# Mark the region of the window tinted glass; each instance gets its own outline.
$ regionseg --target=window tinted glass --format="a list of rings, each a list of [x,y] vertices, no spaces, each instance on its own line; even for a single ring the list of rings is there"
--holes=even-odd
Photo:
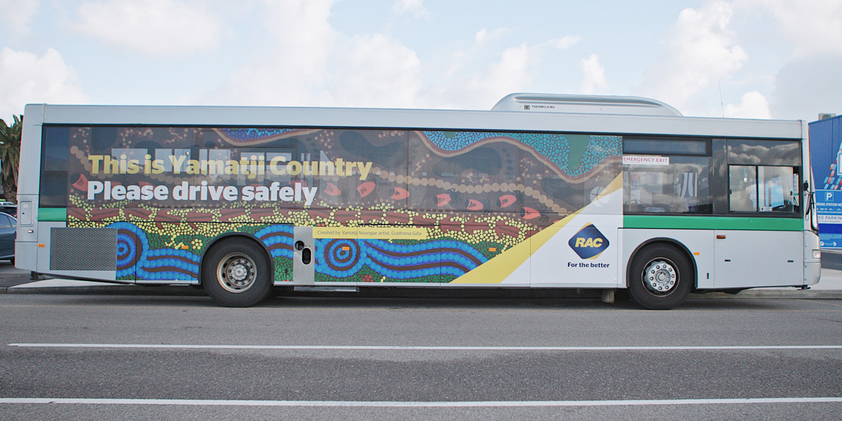
[[[623,148],[625,154],[643,154],[647,153],[656,154],[675,154],[698,155],[703,155],[707,154],[707,142],[704,140],[664,140],[642,139],[625,139]]]
[[[764,167],[762,166],[758,168],[758,201],[761,212],[792,212],[798,207],[798,184],[797,174],[793,174],[793,167]]]
[[[757,182],[756,167],[750,166],[730,166],[729,171],[730,209],[733,212],[753,212],[757,210]]]
[[[709,185],[710,161],[709,157],[669,156],[668,164],[658,165],[646,165],[628,164],[624,165],[624,210],[628,213],[683,213],[704,214],[711,213],[712,208]]]
[[[66,127],[44,126],[42,130],[43,146],[43,152],[41,166],[40,191],[39,206],[48,208],[67,207],[67,189],[69,148],[68,144],[70,133],[70,129]]]
[[[798,198],[799,180],[798,175],[794,168],[790,167],[758,166],[749,166],[733,165],[729,167],[730,207],[731,212],[795,212],[800,209]]]
[[[757,165],[776,165],[801,166],[801,155],[799,141],[777,141],[755,140],[728,140],[728,164]]]

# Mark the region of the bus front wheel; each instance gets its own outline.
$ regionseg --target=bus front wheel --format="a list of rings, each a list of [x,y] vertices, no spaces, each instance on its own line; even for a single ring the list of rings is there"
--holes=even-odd
[[[244,238],[234,238],[225,240],[213,246],[206,254],[202,262],[202,283],[207,293],[220,305],[230,307],[247,307],[258,303],[267,297],[271,289],[273,271],[271,263],[264,250],[252,241]]]
[[[632,260],[628,276],[629,293],[636,302],[647,309],[673,309],[685,300],[692,288],[695,278],[691,263],[685,254],[676,248],[665,244],[653,244],[639,251]]]

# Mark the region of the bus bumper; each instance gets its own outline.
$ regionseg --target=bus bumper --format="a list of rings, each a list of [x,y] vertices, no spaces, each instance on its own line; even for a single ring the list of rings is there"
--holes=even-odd
[[[819,238],[817,234],[811,231],[804,231],[804,285],[814,285],[819,282],[821,274],[821,256]]]
[[[810,263],[805,263],[805,274],[804,285],[814,285],[818,283],[820,279],[821,271],[821,262],[815,263]]]

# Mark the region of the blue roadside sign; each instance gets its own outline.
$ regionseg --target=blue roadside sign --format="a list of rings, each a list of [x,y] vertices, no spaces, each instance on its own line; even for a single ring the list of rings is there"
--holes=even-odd
[[[812,168],[814,181],[816,185],[815,196],[819,226],[820,247],[825,248],[835,248],[842,249],[842,175],[839,170],[842,163],[842,116],[811,122],[809,126]]]

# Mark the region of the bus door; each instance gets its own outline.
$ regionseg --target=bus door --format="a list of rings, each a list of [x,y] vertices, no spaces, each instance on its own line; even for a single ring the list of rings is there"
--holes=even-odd
[[[729,165],[729,212],[737,217],[739,224],[731,229],[715,229],[716,240],[714,244],[715,262],[715,283],[717,288],[730,288],[760,286],[786,286],[803,284],[803,220],[800,216],[799,189],[800,185],[798,168],[794,166],[776,165],[755,165],[741,162],[737,165]],[[767,162],[777,162],[768,158]]]

